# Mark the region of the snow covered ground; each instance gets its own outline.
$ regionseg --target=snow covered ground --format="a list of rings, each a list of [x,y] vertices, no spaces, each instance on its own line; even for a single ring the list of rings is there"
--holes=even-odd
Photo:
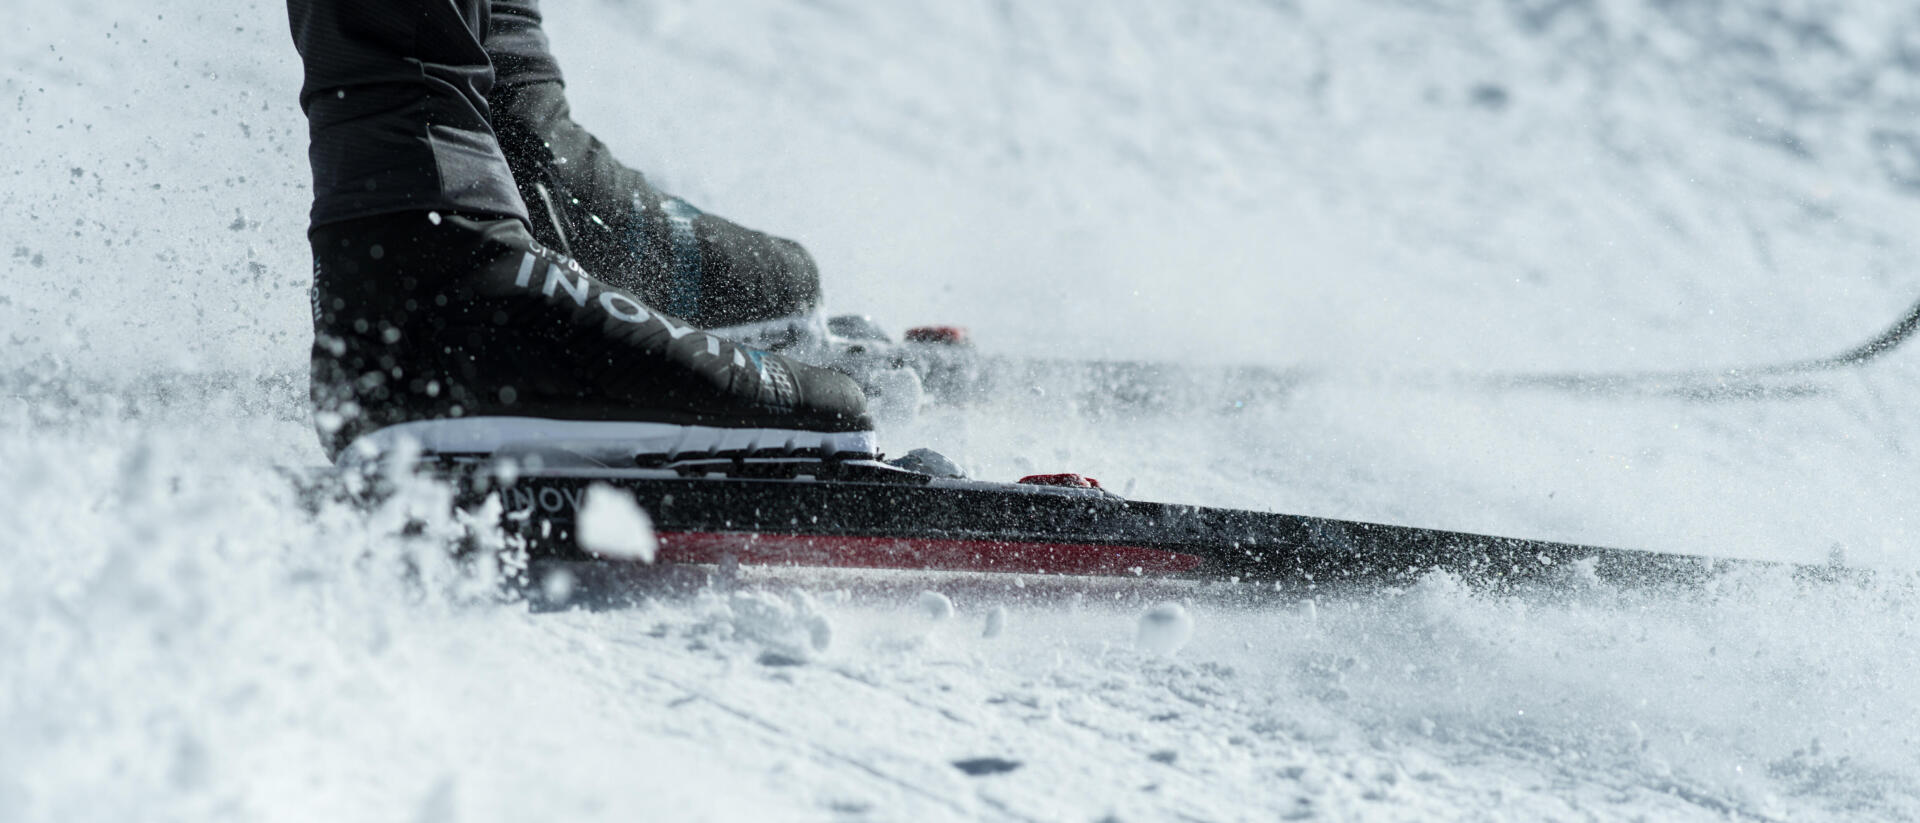
[[[1590,588],[1550,597],[1490,597],[1435,577],[1408,590],[1307,600],[915,579],[876,588],[828,577],[664,597],[632,611],[531,614],[438,550],[467,524],[442,518],[417,539],[396,536],[402,517],[436,505],[425,488],[376,513],[301,510],[283,473],[321,460],[304,416],[306,171],[294,56],[280,5],[247,1],[117,2],[47,4],[0,41],[0,337],[0,820],[1035,819],[1907,819],[1920,817],[1920,595],[1910,583],[1920,539],[1920,353],[1821,380],[1812,398],[1739,402],[1480,391],[1432,378],[1436,373],[1738,364],[1825,354],[1877,332],[1920,296],[1913,226],[1920,223],[1920,16],[1900,4],[1619,0],[936,3],[577,1],[548,10],[579,117],[669,189],[717,212],[803,240],[824,264],[833,305],[895,323],[960,322],[991,350],[1312,367],[1322,376],[1279,403],[1095,420],[1036,393],[963,413],[941,411],[883,433],[893,447],[934,444],[987,477],[1076,469],[1145,496],[1743,557],[1850,563],[1892,571],[1867,584],[1819,584],[1755,572],[1682,594]],[[1141,626],[1154,602],[1185,598],[1169,627]]]

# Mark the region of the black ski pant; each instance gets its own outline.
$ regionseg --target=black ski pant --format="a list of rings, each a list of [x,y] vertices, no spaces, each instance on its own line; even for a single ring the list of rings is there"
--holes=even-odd
[[[800,245],[739,226],[652,188],[641,174],[617,162],[607,147],[571,119],[560,71],[547,43],[537,0],[288,0],[292,33],[306,72],[299,100],[309,119],[314,198],[310,221],[314,226],[393,212],[427,210],[515,218],[528,222],[536,239],[578,259],[588,270],[654,305],[705,328],[797,315],[818,304],[818,270]]]
[[[545,169],[593,214],[612,215],[630,207],[637,193],[649,203],[672,200],[652,188],[639,173],[618,163],[604,144],[573,122],[562,89],[564,80],[544,34],[538,0],[288,0],[292,34],[306,71],[299,102],[309,119],[314,195],[312,223],[316,225],[397,211],[436,209],[529,219],[527,204],[516,193],[515,174],[557,155],[567,160]],[[549,216],[536,216],[539,233],[551,229]],[[529,192],[535,181],[521,180],[519,190]]]
[[[546,46],[534,0],[288,0],[292,34],[306,71],[299,102],[309,119],[314,195],[311,222],[318,225],[392,212],[429,209],[529,219],[492,124],[490,97],[502,83],[558,82],[559,72]]]

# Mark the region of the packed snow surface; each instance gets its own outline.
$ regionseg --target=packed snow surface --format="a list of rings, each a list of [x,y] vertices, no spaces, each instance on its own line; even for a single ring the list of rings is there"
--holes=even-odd
[[[992,352],[1309,368],[1315,377],[1281,399],[1138,415],[1080,408],[1035,388],[968,409],[889,417],[888,449],[934,446],[985,478],[1077,470],[1131,495],[1745,558],[1848,563],[1880,574],[1835,582],[1751,569],[1681,592],[1578,583],[1548,594],[1486,593],[1439,574],[1394,591],[1267,594],[1055,581],[741,574],[725,586],[663,587],[630,610],[540,611],[500,596],[494,567],[454,560],[449,544],[498,545],[487,515],[447,516],[445,490],[413,485],[375,511],[301,504],[293,478],[322,461],[305,406],[307,174],[296,61],[281,6],[242,0],[98,1],[40,4],[0,39],[0,266],[0,820],[1273,819],[1914,819],[1920,807],[1920,598],[1912,584],[1920,538],[1920,350],[1815,381],[1811,394],[1714,402],[1664,396],[1485,390],[1436,375],[1739,365],[1828,354],[1879,332],[1919,297],[1920,17],[1907,4],[1794,0],[1273,0],[811,3],[581,0],[548,9],[577,114],[631,163],[704,208],[805,241],[824,268],[831,306],[892,324],[959,323]]]

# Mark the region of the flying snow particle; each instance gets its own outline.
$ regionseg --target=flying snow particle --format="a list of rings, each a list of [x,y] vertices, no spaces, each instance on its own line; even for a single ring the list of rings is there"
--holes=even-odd
[[[868,378],[871,384],[868,388],[869,410],[873,418],[885,424],[903,425],[914,421],[924,400],[925,393],[917,373],[909,368],[900,368],[876,373]]]
[[[1165,601],[1150,608],[1139,617],[1136,641],[1137,646],[1154,653],[1169,656],[1178,652],[1191,638],[1193,629],[1193,620],[1184,606],[1177,602]]]
[[[950,599],[944,595],[934,591],[928,590],[923,592],[918,596],[917,607],[921,614],[933,622],[938,623],[948,619],[954,614],[954,607]]]
[[[637,559],[646,563],[652,563],[659,546],[650,518],[628,495],[609,485],[596,483],[587,489],[578,511],[577,540],[582,549],[597,555],[619,559]]]
[[[1004,607],[996,606],[987,614],[982,638],[992,639],[999,637],[1004,631],[1008,615]]]
[[[557,568],[548,571],[540,580],[540,587],[545,603],[556,606],[562,606],[570,601],[576,586],[575,576],[565,568]]]

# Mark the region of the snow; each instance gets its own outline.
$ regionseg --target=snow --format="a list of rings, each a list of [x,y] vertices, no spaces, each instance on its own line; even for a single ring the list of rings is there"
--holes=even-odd
[[[307,183],[296,65],[280,6],[246,0],[160,5],[108,1],[39,7],[0,42],[0,171],[0,661],[0,820],[683,819],[1910,819],[1920,815],[1920,660],[1911,575],[1826,579],[1755,569],[1684,591],[1615,589],[1576,567],[1557,592],[1494,596],[1434,575],[1400,591],[1294,594],[1128,582],[788,579],[746,568],[689,592],[666,586],[631,609],[539,612],[499,597],[500,569],[443,550],[458,539],[489,545],[485,517],[447,518],[444,490],[408,483],[371,514],[299,496],[290,477],[321,461],[305,405]],[[1585,2],[814,3],[589,0],[548,10],[578,116],[671,192],[805,242],[821,263],[832,304],[893,324],[960,323],[989,350],[1311,367],[1320,376],[1278,402],[1177,414],[1098,414],[1034,390],[886,426],[888,451],[929,445],[986,478],[1075,470],[1140,496],[1725,555],[1913,571],[1920,360],[1907,350],[1800,399],[1707,403],[1675,398],[1476,391],[1436,374],[1754,363],[1830,352],[1878,332],[1920,295],[1912,228],[1920,216],[1912,47],[1920,22],[1898,4]],[[1169,601],[1199,628],[1170,656],[1140,644],[1142,615]],[[928,621],[920,593],[943,597],[952,618]]]
[[[822,613],[816,600],[805,590],[789,590],[782,596],[763,590],[734,591],[724,602],[716,598],[708,598],[708,625],[711,631],[723,639],[741,638],[760,648],[759,664],[775,666],[796,665],[807,662],[828,651],[833,642],[834,628],[830,619]]]
[[[592,554],[616,560],[637,560],[644,563],[652,563],[658,550],[658,541],[649,516],[630,497],[609,484],[596,483],[589,485],[580,506],[577,524],[579,546]]]
[[[1136,645],[1140,648],[1159,655],[1172,656],[1189,642],[1194,633],[1194,620],[1182,603],[1168,601],[1155,604],[1140,615],[1136,635]]]
[[[1008,618],[1008,612],[1004,606],[995,606],[987,612],[981,636],[985,639],[992,639],[1000,637],[1005,632]]]
[[[936,624],[950,619],[954,614],[955,608],[951,600],[945,595],[935,591],[928,590],[921,593],[917,599],[917,608],[921,615],[928,621]]]

